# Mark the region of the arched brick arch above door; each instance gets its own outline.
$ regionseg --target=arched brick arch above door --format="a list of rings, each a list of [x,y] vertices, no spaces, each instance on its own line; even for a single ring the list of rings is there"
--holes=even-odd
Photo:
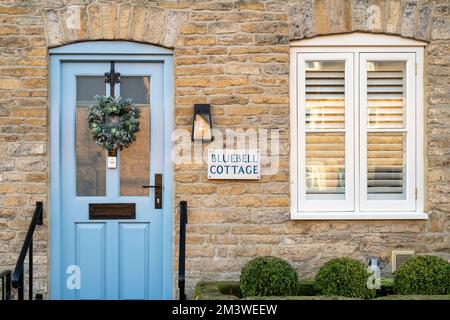
[[[445,22],[443,18],[436,15],[436,7],[439,7],[440,1],[430,1],[372,0],[296,0],[291,3],[289,12],[290,18],[290,32],[289,36],[292,41],[321,35],[343,33],[358,31],[391,34],[413,39],[428,41],[432,39],[440,39],[447,36],[449,32],[445,30]]]
[[[126,3],[105,3],[85,5],[72,5],[47,11],[45,21],[47,46],[52,47],[75,42],[94,40],[129,40],[149,43],[174,49],[179,34],[197,34],[196,25],[189,21],[198,10],[202,11],[211,16],[205,20],[219,22],[223,19],[228,20],[224,12],[239,17],[229,21],[228,25],[234,21],[238,22],[247,17],[253,17],[257,13],[276,13],[276,18],[270,15],[258,16],[258,22],[265,19],[289,22],[289,36],[281,37],[283,44],[286,39],[295,40],[328,34],[347,33],[356,31],[391,34],[418,40],[445,40],[450,38],[447,14],[448,6],[444,0],[293,0],[289,2],[285,0],[261,2],[230,1],[228,2],[216,2],[198,3],[186,1],[174,2],[161,2],[156,5],[134,5]],[[226,29],[217,33],[228,33]]]
[[[92,40],[129,40],[149,43],[170,48],[174,47],[181,24],[187,20],[188,16],[188,12],[168,10],[159,7],[123,4],[92,4],[87,6],[74,5],[66,7],[60,10],[51,10],[47,12],[45,24],[46,28],[47,46],[53,47],[69,43]]]

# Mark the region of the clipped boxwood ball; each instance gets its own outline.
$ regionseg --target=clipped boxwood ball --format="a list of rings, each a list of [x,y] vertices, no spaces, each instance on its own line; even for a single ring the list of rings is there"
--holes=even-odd
[[[315,278],[315,288],[321,295],[330,296],[341,296],[353,298],[360,298],[369,299],[375,297],[375,289],[369,289],[367,286],[367,280],[370,275],[367,271],[366,267],[362,262],[349,258],[344,257],[330,260],[321,267]]]
[[[298,281],[298,276],[294,268],[289,263],[282,259],[275,257],[267,256],[265,257],[259,257],[252,260],[243,267],[240,278],[240,286],[243,297],[254,296],[282,296],[295,295],[296,293]]]
[[[424,256],[415,256],[403,264],[401,266],[395,273],[394,284],[394,292],[398,294],[409,295],[441,295],[450,294],[450,263],[439,257],[422,255]]]

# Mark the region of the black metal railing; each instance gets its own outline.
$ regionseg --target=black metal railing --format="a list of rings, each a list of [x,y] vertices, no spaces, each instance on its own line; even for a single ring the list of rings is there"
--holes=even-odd
[[[186,235],[187,213],[187,201],[180,201],[180,227],[179,250],[179,261],[178,276],[179,298],[181,300],[186,300],[185,287],[185,255]]]
[[[2,297],[1,295],[2,300],[10,300],[11,298],[11,272],[10,270],[6,270],[1,272],[0,271],[0,276],[2,288]]]
[[[36,225],[43,225],[43,202],[36,202],[36,207],[27,233],[13,273],[11,275],[11,282],[12,286],[18,290],[17,295],[18,300],[24,300],[24,264],[27,253],[29,257],[29,265],[28,269],[29,273],[29,282],[28,280],[29,290],[28,292],[29,296],[29,300],[33,300],[33,237]]]

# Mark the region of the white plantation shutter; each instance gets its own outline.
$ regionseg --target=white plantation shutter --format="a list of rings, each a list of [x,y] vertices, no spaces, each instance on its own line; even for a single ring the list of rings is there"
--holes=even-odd
[[[369,127],[398,128],[403,128],[404,120],[404,94],[405,76],[404,72],[401,68],[405,64],[401,62],[396,65],[394,63],[391,70],[386,70],[368,71],[367,74],[368,106],[369,112]],[[370,63],[368,64],[371,66],[374,64]]]
[[[414,54],[408,53],[360,53],[360,126],[361,174],[360,183],[361,189],[360,198],[362,211],[409,211],[414,210],[415,168],[415,132],[415,103],[414,99],[415,83],[413,71],[414,59]]]
[[[322,66],[321,70],[313,70],[309,68],[305,75],[306,88],[306,127],[309,129],[334,129],[338,128],[343,129],[345,125],[345,71],[344,62],[334,62],[333,60],[331,67]],[[341,70],[332,72],[323,70],[332,69],[333,67]],[[315,61],[318,66],[322,63]]]
[[[405,164],[404,153],[405,149],[404,142],[405,134],[401,132],[383,133],[371,132],[370,129],[404,129],[405,109],[405,61],[368,61],[367,66],[367,97],[368,119],[368,154],[367,191],[370,197],[374,198],[383,193],[384,198],[402,199],[405,191]]]
[[[341,195],[344,199],[345,187],[345,141],[343,133],[314,133],[308,132],[306,135],[306,183],[308,195],[320,194]]]
[[[306,128],[310,130],[306,135],[306,146],[307,194],[345,194],[345,141],[344,134],[340,132],[321,132],[322,130],[345,129],[345,63],[341,61],[307,61],[305,76],[305,106]]]
[[[302,169],[299,179],[303,187],[298,201],[301,209],[306,211],[325,210],[348,211],[354,209],[352,158],[353,146],[351,113],[353,109],[352,78],[353,73],[352,54],[325,54],[300,54],[302,75],[299,80],[300,89],[300,128],[302,132],[302,137],[299,142],[299,155]]]
[[[406,172],[404,154],[405,149],[404,142],[404,133],[368,133],[368,161],[367,184],[367,192],[372,195],[383,194],[385,198],[401,199],[404,193],[406,180],[405,173]]]

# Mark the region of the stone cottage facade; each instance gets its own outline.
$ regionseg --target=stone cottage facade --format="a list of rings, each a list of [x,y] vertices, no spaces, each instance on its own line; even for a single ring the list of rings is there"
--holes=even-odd
[[[174,124],[176,129],[191,129],[194,103],[211,103],[214,129],[280,129],[279,171],[275,174],[264,176],[258,181],[212,181],[207,179],[204,163],[174,165],[174,249],[178,240],[178,202],[186,199],[189,209],[189,221],[187,229],[187,287],[190,294],[198,280],[237,279],[242,266],[254,256],[273,255],[289,260],[302,277],[312,277],[323,263],[334,257],[349,256],[366,261],[371,256],[378,256],[389,261],[392,249],[408,249],[450,258],[450,3],[446,0],[232,0],[228,1],[188,0],[134,1],[46,0],[1,0],[0,7],[0,170],[0,269],[12,268],[18,256],[36,201],[44,201],[45,223],[37,229],[35,237],[36,291],[45,294],[49,292],[50,225],[48,209],[50,200],[49,83],[49,49],[73,43],[100,40],[121,40],[145,43],[172,49],[174,57]],[[292,220],[290,214],[290,110],[289,87],[291,41],[320,36],[353,32],[387,34],[426,42],[424,70],[425,176],[425,211],[430,217],[426,220],[356,220],[302,221]],[[175,248],[173,255],[175,263],[179,254]]]

